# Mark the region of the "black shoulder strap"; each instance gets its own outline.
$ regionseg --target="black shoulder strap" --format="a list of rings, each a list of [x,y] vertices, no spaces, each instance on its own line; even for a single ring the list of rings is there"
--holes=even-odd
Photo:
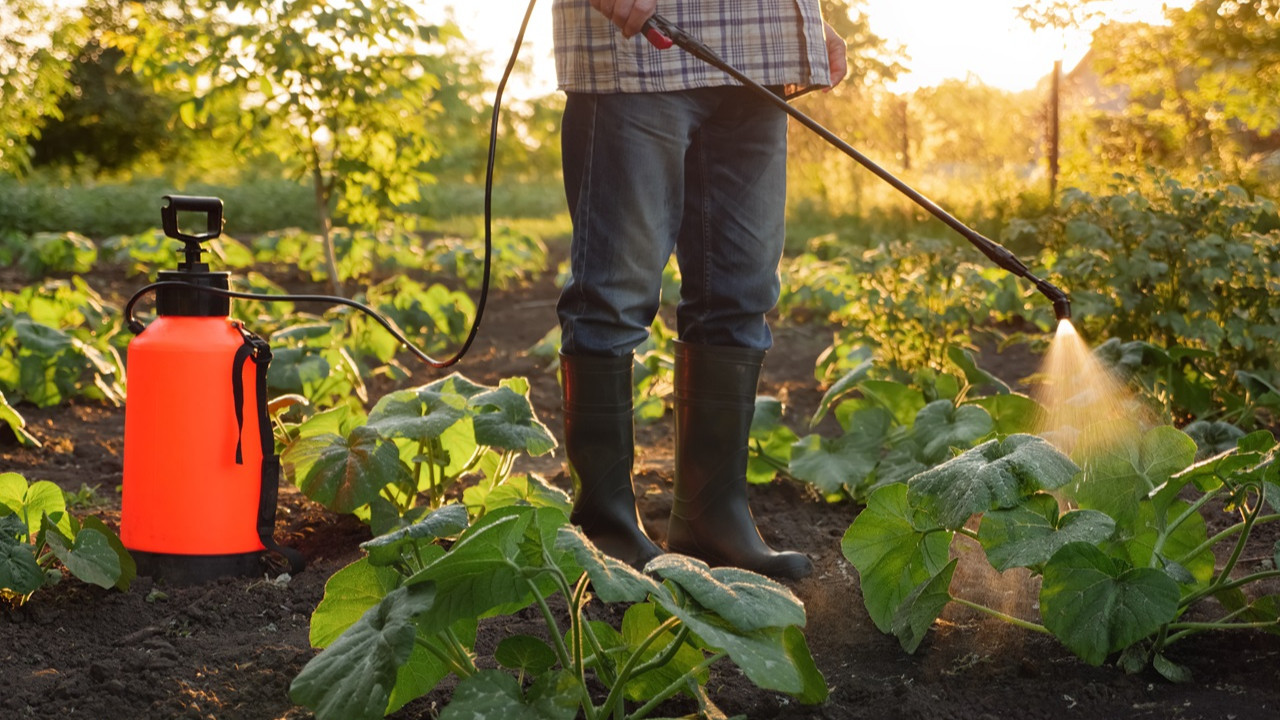
[[[256,396],[259,439],[262,450],[262,464],[259,503],[256,527],[260,541],[266,549],[286,558],[292,575],[304,570],[305,562],[299,551],[278,544],[273,536],[277,508],[280,467],[279,455],[275,453],[275,447],[267,405],[267,375],[272,354],[269,343],[235,323],[245,341],[233,358],[232,378],[237,427],[236,463],[243,464],[242,441],[244,410],[243,368],[246,360],[252,360],[256,367]]]

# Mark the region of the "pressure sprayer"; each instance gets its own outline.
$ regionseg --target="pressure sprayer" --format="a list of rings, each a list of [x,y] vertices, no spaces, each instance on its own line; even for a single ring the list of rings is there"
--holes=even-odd
[[[370,315],[420,359],[438,369],[458,362],[473,341],[488,287],[488,234],[486,238],[485,280],[472,329],[461,351],[445,361],[436,361],[411,344],[396,327],[370,307],[344,298],[320,295],[270,295],[231,291],[229,272],[212,270],[202,259],[203,244],[221,235],[224,206],[219,198],[170,195],[161,211],[164,233],[183,243],[183,260],[175,269],[158,272],[158,280],[138,290],[124,308],[128,327],[135,335],[127,352],[128,392],[125,411],[125,437],[120,536],[142,573],[178,584],[198,583],[226,575],[254,575],[261,570],[263,556],[270,551],[284,558],[293,574],[304,568],[301,553],[277,543],[273,537],[280,469],[267,402],[267,376],[272,355],[269,343],[230,316],[230,298],[348,305]],[[156,295],[156,319],[146,327],[134,317],[134,305],[151,291]],[[179,228],[178,212],[205,213],[205,232],[187,233]]]
[[[998,266],[1031,282],[1039,292],[1052,302],[1056,318],[1060,321],[1069,319],[1071,314],[1069,297],[1064,291],[1037,276],[1009,250],[967,226],[928,198],[880,166],[820,124],[797,109],[784,99],[730,65],[705,45],[656,13],[644,25],[643,32],[651,44],[661,50],[669,48],[674,44],[695,57],[726,73],[739,82],[755,91],[819,136],[915,202],[962,236]]]

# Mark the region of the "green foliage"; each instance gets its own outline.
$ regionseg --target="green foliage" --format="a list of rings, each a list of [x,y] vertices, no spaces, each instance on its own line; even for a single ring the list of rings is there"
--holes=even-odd
[[[806,703],[820,703],[828,693],[799,629],[805,622],[803,606],[785,587],[750,572],[726,568],[712,569],[692,559],[668,555],[653,560],[646,576],[599,552],[580,532],[567,526],[565,510],[517,504],[494,510],[470,525],[463,507],[446,506],[401,531],[364,543],[368,555],[332,577],[312,620],[312,641],[325,649],[307,664],[291,686],[291,697],[323,718],[377,718],[428,692],[450,673],[461,679],[440,717],[594,718],[643,718],[677,692],[692,695],[707,714],[719,713],[705,693],[709,666],[727,656],[758,686],[791,694]],[[510,615],[535,606],[547,623],[546,639],[521,634],[503,638],[494,653],[497,663],[518,673],[478,669],[474,647],[477,619]],[[629,603],[620,629],[587,618],[593,594],[605,603]],[[568,606],[567,628],[548,602],[558,594]],[[608,696],[596,705],[590,688],[603,686]]]
[[[9,403],[3,392],[0,392],[0,422],[3,422],[21,445],[33,447],[41,447],[40,441],[25,429],[26,421]]]
[[[568,504],[561,494],[532,478],[511,478],[512,465],[518,454],[541,455],[554,448],[554,438],[534,415],[527,396],[528,384],[522,379],[508,379],[495,388],[478,385],[457,373],[427,385],[388,393],[379,400],[366,419],[345,406],[321,413],[302,423],[281,457],[285,468],[306,495],[337,512],[358,513],[381,535],[442,505],[447,493],[465,478],[481,475],[482,479],[463,496],[478,514],[497,504],[499,496],[553,506]],[[425,505],[418,506],[418,495],[425,494]]]
[[[1258,524],[1280,521],[1275,494],[1280,491],[1280,447],[1266,430],[1241,437],[1234,448],[1192,465],[1196,443],[1172,426],[1152,428],[1133,446],[1119,444],[1090,459],[1073,479],[1074,464],[1043,441],[1018,434],[982,445],[902,485],[892,485],[874,492],[844,537],[843,552],[859,572],[864,602],[880,630],[896,634],[905,649],[912,652],[949,599],[1031,630],[1052,634],[1086,662],[1097,666],[1112,656],[1131,673],[1150,665],[1171,680],[1185,679],[1188,673],[1163,655],[1168,645],[1197,632],[1257,628],[1280,634],[1280,618],[1269,595],[1248,596],[1247,591],[1280,574],[1271,564],[1245,561],[1242,552]],[[996,570],[1022,567],[1043,577],[1038,608],[1043,625],[1010,616],[962,597],[950,584],[949,546],[958,535],[977,541]],[[1221,503],[1238,521],[1210,537],[1205,517],[1212,503]],[[1192,606],[1211,599],[1210,621],[1179,620]],[[1079,509],[1061,512],[1054,487]]]
[[[1276,228],[1275,203],[1248,195],[1244,190],[1205,177],[1190,187],[1164,174],[1155,174],[1145,192],[1140,178],[1119,178],[1109,193],[1096,195],[1079,191],[1066,191],[1060,213],[1040,225],[1049,249],[1057,255],[1053,271],[1063,277],[1091,277],[1089,285],[1072,289],[1073,302],[1086,335],[1158,342],[1165,347],[1180,345],[1218,353],[1222,365],[1248,370],[1269,364],[1265,350],[1280,340],[1280,308],[1273,302],[1275,277],[1280,274],[1280,232]]]
[[[62,579],[62,571],[54,564],[59,564],[74,577],[100,587],[127,590],[136,573],[134,562],[116,535],[99,519],[92,517],[79,520],[67,511],[65,495],[58,486],[46,480],[30,483],[18,473],[2,473],[0,477],[0,599],[23,604],[38,590]]]
[[[10,263],[21,267],[30,280],[39,280],[54,274],[84,273],[90,270],[98,258],[98,249],[89,239],[75,232],[54,233],[50,232],[38,232],[26,237],[19,233],[0,236],[0,255]]]
[[[951,459],[954,451],[967,449],[996,432],[1002,434],[1030,432],[1041,408],[1033,399],[1013,392],[976,365],[971,356],[955,347],[949,359],[961,374],[936,373],[925,369],[917,373],[914,384],[872,379],[876,366],[867,359],[831,384],[809,424],[812,430],[829,414],[836,417],[841,431],[833,436],[815,432],[799,438],[782,423],[780,408],[758,399],[752,433],[750,477],[756,482],[767,482],[777,471],[811,484],[826,498],[863,500],[877,488],[900,482]],[[979,389],[994,387],[1000,394],[985,396],[976,395]]]
[[[780,311],[799,318],[818,316],[837,326],[833,344],[821,359],[819,379],[834,379],[863,361],[866,349],[899,380],[923,368],[946,369],[951,349],[970,346],[974,327],[1016,315],[1028,315],[1024,293],[1005,271],[976,264],[966,250],[958,248],[956,242],[923,237],[881,243],[865,249],[829,235],[812,239],[807,252],[791,260],[784,269]]]
[[[21,173],[30,167],[30,139],[38,136],[44,117],[58,117],[58,98],[70,87],[69,68],[83,28],[66,8],[37,0],[11,0],[5,4],[3,19],[4,31],[0,36],[0,95],[5,99],[0,105],[0,173]]]
[[[0,391],[16,401],[28,401],[43,407],[57,404],[74,397],[108,401],[120,405],[124,396],[124,365],[111,340],[120,333],[120,320],[110,311],[101,298],[77,276],[70,281],[53,280],[12,293],[0,293]]]

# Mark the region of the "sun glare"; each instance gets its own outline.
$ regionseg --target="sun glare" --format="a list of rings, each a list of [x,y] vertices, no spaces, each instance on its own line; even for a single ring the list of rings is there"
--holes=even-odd
[[[1016,8],[1027,4],[1027,0],[973,0],[961,3],[945,0],[920,0],[908,3],[897,0],[868,0],[857,8],[868,16],[872,32],[903,49],[909,59],[904,63],[908,70],[891,88],[897,92],[908,92],[949,79],[975,78],[988,85],[1010,91],[1033,89],[1052,69],[1054,60],[1062,60],[1068,71],[1086,54],[1092,27],[1065,31],[1049,29],[1034,31],[1017,16]],[[443,3],[424,2],[424,15],[435,22],[450,13],[468,39],[488,55],[488,71],[495,80],[510,51],[528,0],[447,0]],[[552,55],[551,0],[538,0],[521,57],[532,63],[533,74],[512,91],[519,95],[532,96],[554,92],[555,80]],[[1187,7],[1192,0],[1103,0],[1090,3],[1090,9],[1102,12],[1108,20],[1163,22],[1163,7]]]

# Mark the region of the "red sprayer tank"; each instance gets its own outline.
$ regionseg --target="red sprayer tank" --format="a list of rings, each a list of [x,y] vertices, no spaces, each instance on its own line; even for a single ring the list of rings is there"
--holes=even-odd
[[[228,290],[229,274],[211,271],[200,259],[200,243],[220,235],[223,203],[216,198],[166,197],[171,203],[162,210],[166,234],[186,243],[185,258],[176,271],[160,271],[156,291],[156,318],[130,342],[127,355],[128,391],[125,412],[125,443],[120,537],[139,565],[139,572],[179,583],[198,582],[224,575],[244,575],[262,572],[261,558],[269,543],[274,518],[278,465],[265,416],[264,383],[269,347],[229,318],[230,299],[189,287],[193,285]],[[177,210],[208,212],[208,232],[197,235],[183,235],[177,229]]]

